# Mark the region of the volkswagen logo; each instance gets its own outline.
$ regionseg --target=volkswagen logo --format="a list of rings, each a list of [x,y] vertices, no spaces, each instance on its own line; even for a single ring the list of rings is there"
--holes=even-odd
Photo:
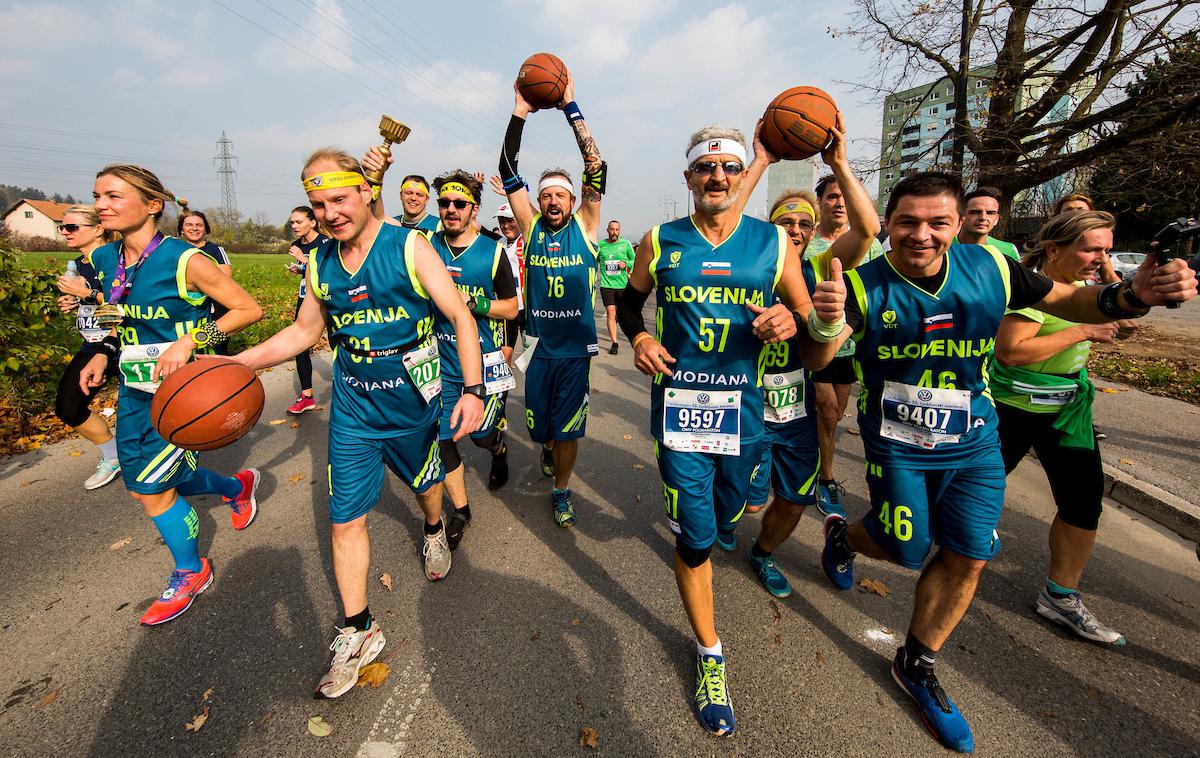
[[[158,347],[154,346],[149,346],[146,350],[147,357],[153,358],[158,356],[160,351]]]
[[[706,393],[700,393],[697,397],[698,403],[703,404],[708,404],[710,401],[710,396]]]
[[[919,400],[923,402],[927,402],[931,400],[933,396],[932,393],[929,389],[920,389],[917,396]]]

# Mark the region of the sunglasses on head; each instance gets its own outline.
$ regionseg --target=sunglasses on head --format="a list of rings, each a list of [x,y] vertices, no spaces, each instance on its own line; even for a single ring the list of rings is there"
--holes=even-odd
[[[691,166],[689,170],[702,176],[709,176],[714,174],[718,166],[721,168],[724,174],[734,176],[739,175],[744,170],[744,166],[740,162],[734,161],[717,162],[713,161],[699,161]]]
[[[60,232],[75,233],[81,228],[86,227],[93,227],[97,224],[59,224],[58,229]]]
[[[438,198],[437,203],[438,207],[442,209],[449,208],[452,204],[456,210],[463,210],[472,204],[468,200],[458,199]]]

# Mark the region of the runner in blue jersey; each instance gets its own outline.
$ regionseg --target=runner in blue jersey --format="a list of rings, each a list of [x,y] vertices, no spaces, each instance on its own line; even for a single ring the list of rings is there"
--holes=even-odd
[[[232,264],[228,254],[223,246],[207,240],[207,236],[213,231],[206,215],[202,211],[190,209],[184,199],[176,199],[182,210],[177,222],[177,235],[186,242],[211,258],[226,275],[232,276]],[[216,321],[226,312],[224,306],[214,301],[210,302],[211,314],[210,320]],[[220,355],[228,355],[228,343],[212,347],[213,352]]]
[[[158,434],[150,420],[150,404],[162,378],[185,365],[194,353],[261,319],[262,308],[209,258],[181,239],[163,236],[156,228],[166,203],[175,200],[151,171],[133,165],[111,165],[98,172],[94,188],[95,206],[104,230],[121,234],[121,240],[101,247],[91,255],[96,270],[105,273],[102,294],[107,312],[119,307],[119,324],[80,373],[80,387],[86,391],[102,384],[110,363],[115,362],[120,381],[116,435],[117,452],[127,490],[139,501],[157,528],[176,565],[165,589],[140,619],[144,625],[158,625],[180,616],[213,580],[213,568],[198,550],[199,518],[185,497],[218,492],[229,506],[234,529],[246,529],[258,513],[255,492],[260,475],[252,468],[224,477],[198,466],[196,454],[170,444]],[[210,320],[210,297],[229,309],[216,323]]]
[[[763,358],[763,384],[766,418],[766,443],[747,498],[747,512],[755,512],[766,505],[772,488],[775,496],[763,517],[761,530],[747,557],[766,590],[776,597],[788,597],[792,588],[771,553],[794,532],[807,506],[815,503],[824,515],[846,515],[840,499],[818,498],[818,474],[821,463],[816,397],[811,373],[805,371],[797,352],[788,341],[765,346]],[[801,269],[807,291],[815,291],[817,283],[831,278],[832,261],[837,258],[845,271],[857,265],[873,244],[880,228],[871,198],[851,170],[845,152],[844,123],[839,113],[829,146],[821,153],[844,195],[849,228],[825,250],[814,257],[803,259],[820,217],[817,196],[805,190],[788,190],[780,194],[770,209],[769,219],[788,233],[790,254],[802,258]],[[741,198],[748,198],[758,178],[775,159],[756,138],[754,162],[747,169]]]
[[[636,367],[654,378],[651,388],[651,422],[669,526],[676,533],[675,578],[697,642],[694,708],[703,727],[718,736],[734,733],[736,725],[726,682],[725,657],[714,623],[711,548],[720,533],[730,536],[742,513],[753,472],[760,459],[765,434],[761,358],[763,343],[774,344],[796,335],[798,320],[809,319],[809,324],[790,345],[810,367],[823,365],[834,353],[833,338],[842,330],[841,310],[845,295],[840,280],[824,283],[820,311],[811,305],[801,277],[799,256],[789,255],[790,244],[781,228],[740,214],[740,195],[746,158],[745,140],[739,131],[714,126],[697,131],[688,142],[686,179],[695,198],[696,214],[652,228],[641,241],[627,288],[618,304],[618,321],[634,347]],[[656,334],[646,332],[641,311],[652,288],[657,292]]]
[[[429,196],[429,184],[425,177],[418,175],[409,175],[402,178],[400,194],[402,206],[402,214],[394,217],[402,226],[419,231],[429,238],[442,228],[438,216],[427,211]],[[363,166],[370,170],[372,166]],[[391,165],[389,160],[385,165]]]
[[[479,341],[473,316],[461,300],[444,265],[423,235],[384,220],[383,208],[356,159],[344,152],[326,149],[309,156],[301,175],[311,206],[334,241],[318,249],[308,264],[308,292],[295,322],[264,342],[236,358],[254,369],[275,365],[316,344],[327,324],[335,347],[329,428],[328,463],[334,573],[346,619],[333,643],[330,669],[318,683],[317,696],[336,698],[355,686],[359,669],[378,656],[385,643],[379,623],[372,620],[367,602],[370,543],[366,525],[367,515],[379,499],[385,465],[415,493],[424,515],[424,571],[430,582],[443,578],[451,565],[441,506],[443,470],[436,439],[441,408],[439,351],[434,333],[434,306],[454,324],[465,387],[450,417],[458,439],[476,430],[483,412]]]
[[[987,247],[952,243],[965,207],[958,178],[934,171],[906,177],[893,188],[885,213],[893,248],[886,255],[847,273],[846,336],[857,340],[856,369],[861,383],[857,415],[865,450],[871,511],[852,526],[837,518],[828,526],[822,566],[837,588],[853,587],[853,561],[856,551],[921,571],[907,637],[892,666],[892,677],[917,704],[926,727],[944,746],[969,753],[974,744],[969,724],[941,687],[933,669],[937,654],[970,605],[982,570],[1000,548],[996,529],[1003,505],[1005,476],[986,366],[1004,310],[1031,307],[1074,322],[1095,323],[1144,315],[1150,307],[1195,296],[1195,278],[1181,259],[1159,267],[1151,255],[1131,283],[1079,288],[1054,281]],[[940,547],[929,563],[925,561],[935,541]]]
[[[307,205],[294,208],[290,214],[288,223],[296,238],[289,247],[288,254],[294,259],[288,266],[289,271],[300,279],[293,320],[297,317],[307,292],[307,266],[310,259],[319,247],[328,243],[330,238],[320,233],[314,211]],[[316,406],[313,394],[312,371],[312,361],[309,351],[303,351],[295,356],[296,375],[300,385],[300,393],[294,402],[287,409],[287,414],[298,415],[314,410]]]
[[[478,429],[469,435],[474,445],[490,451],[492,458],[487,487],[492,490],[502,487],[508,480],[507,448],[497,422],[503,417],[505,394],[516,385],[502,351],[506,321],[517,316],[517,297],[512,273],[501,240],[490,233],[477,232],[475,228],[482,185],[479,180],[463,170],[456,170],[434,179],[442,230],[433,235],[431,243],[448,270],[459,294],[475,317],[484,369],[485,400],[483,418]],[[451,423],[451,412],[462,392],[462,372],[458,358],[454,324],[439,311],[435,315],[435,328],[439,342],[442,367],[442,410],[439,434],[439,445],[446,474],[445,486],[453,508],[447,527],[448,544],[452,550],[456,548],[471,517],[462,459],[453,438],[455,430]]]
[[[529,193],[516,167],[526,116],[535,110],[514,86],[515,104],[500,157],[499,174],[511,208],[525,238],[525,353],[518,365],[526,365],[526,421],[532,441],[542,444],[542,473],[555,479],[551,494],[552,512],[559,527],[573,526],[576,518],[569,486],[580,438],[584,436],[588,412],[590,359],[598,353],[594,309],[598,262],[596,246],[606,168],[573,95],[573,81],[569,77],[559,108],[564,112],[579,145],[584,165],[580,206],[574,213],[575,188],[565,170],[554,169],[543,172],[537,190],[537,208],[531,204]]]

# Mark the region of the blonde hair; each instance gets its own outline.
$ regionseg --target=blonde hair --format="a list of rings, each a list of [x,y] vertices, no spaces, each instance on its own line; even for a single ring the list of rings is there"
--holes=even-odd
[[[163,201],[163,209],[152,215],[156,222],[160,219],[165,211],[167,203],[179,203],[186,208],[186,201],[179,201],[171,192],[166,189],[159,178],[152,172],[145,168],[130,164],[110,164],[97,173],[96,178],[108,175],[118,178],[133,186],[146,201],[157,199]]]
[[[335,164],[340,171],[353,172],[365,175],[361,163],[348,152],[332,146],[326,146],[313,151],[306,160],[300,175],[301,182],[308,178],[308,169],[318,161],[326,160]],[[382,193],[375,191],[369,205],[373,207],[382,198]],[[327,232],[318,224],[322,234]]]
[[[101,227],[101,239],[106,243],[111,242],[119,238],[118,233],[108,230],[102,228],[99,216],[93,205],[72,205],[63,212],[64,219],[67,214],[76,214],[84,216],[89,224],[94,226]]]
[[[1074,245],[1086,232],[1101,228],[1114,229],[1117,222],[1112,214],[1102,211],[1068,211],[1054,216],[1041,227],[1032,241],[1028,244],[1022,257],[1022,263],[1033,270],[1042,270],[1048,258],[1048,248],[1052,243],[1057,249]]]
[[[795,199],[802,199],[809,203],[813,209],[814,216],[813,220],[814,224],[819,223],[820,218],[818,199],[814,193],[810,191],[801,189],[785,189],[774,200],[767,214],[768,219],[773,216],[776,210],[790,200]]]
[[[1095,204],[1089,196],[1079,193],[1073,193],[1065,196],[1056,201],[1051,216],[1056,216],[1062,213],[1063,206],[1070,202],[1079,201],[1085,203],[1090,211],[1095,209]]]

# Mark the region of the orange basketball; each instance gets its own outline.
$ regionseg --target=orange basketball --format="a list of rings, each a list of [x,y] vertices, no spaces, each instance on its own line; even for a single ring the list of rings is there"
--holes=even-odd
[[[802,86],[788,89],[776,97],[768,106],[764,114],[761,137],[766,148],[780,158],[792,160],[804,159],[820,152],[829,144],[831,138],[830,129],[836,125],[837,105],[827,93],[815,87]]]
[[[560,59],[549,53],[536,53],[525,60],[520,68],[517,78],[518,86],[522,97],[532,106],[538,109],[547,109],[556,107],[562,99],[565,92],[568,76],[567,69]]]
[[[151,403],[151,420],[158,433],[169,442],[186,450],[203,451],[223,447],[241,438],[253,427],[262,413],[265,397],[264,388],[254,371],[240,363],[223,357],[197,360],[169,375],[158,388]]]

